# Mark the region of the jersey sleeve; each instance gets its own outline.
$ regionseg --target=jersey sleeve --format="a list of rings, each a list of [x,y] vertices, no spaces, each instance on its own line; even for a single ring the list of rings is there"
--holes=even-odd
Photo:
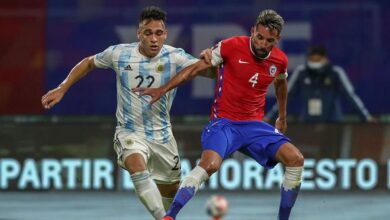
[[[193,64],[198,61],[198,59],[187,53],[184,50],[180,48],[178,48],[177,50],[176,48],[174,55],[175,61],[177,65],[176,66],[176,73],[180,72],[183,69],[192,64]]]
[[[213,47],[212,48],[212,64],[213,66],[217,66],[223,63],[227,58],[227,57],[232,50],[233,42],[234,42],[232,38],[224,40],[221,41]]]
[[[288,73],[287,69],[288,65],[288,58],[284,53],[283,55],[283,60],[281,66],[281,71],[279,73],[276,77],[278,79],[286,79],[288,77]]]
[[[103,52],[99,53],[94,56],[94,63],[96,67],[101,68],[107,69],[108,68],[113,68],[113,63],[112,59],[114,51],[116,47],[117,46],[111,46],[104,50]]]

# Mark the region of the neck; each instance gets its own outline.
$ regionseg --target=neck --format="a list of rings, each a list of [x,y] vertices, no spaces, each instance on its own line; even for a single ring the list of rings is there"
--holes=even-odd
[[[138,46],[138,52],[142,55],[148,58],[152,58],[156,56],[151,56],[147,54],[145,50],[139,45]]]

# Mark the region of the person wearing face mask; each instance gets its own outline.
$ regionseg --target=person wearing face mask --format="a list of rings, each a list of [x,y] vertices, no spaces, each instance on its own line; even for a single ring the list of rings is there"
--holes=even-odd
[[[343,116],[341,105],[341,98],[345,98],[357,111],[362,120],[369,122],[374,122],[375,120],[368,111],[359,97],[355,94],[354,89],[344,70],[340,67],[332,64],[329,61],[326,49],[321,46],[314,46],[308,49],[307,61],[306,64],[298,66],[292,74],[288,87],[290,100],[300,99],[301,105],[299,120],[303,122],[342,122]],[[266,115],[266,120],[271,120],[276,117],[278,110],[276,103]]]

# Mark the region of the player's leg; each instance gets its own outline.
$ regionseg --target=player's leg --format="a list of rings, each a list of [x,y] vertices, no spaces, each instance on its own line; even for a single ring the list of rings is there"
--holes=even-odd
[[[167,219],[174,219],[178,213],[183,207],[195,194],[201,185],[203,183],[214,173],[218,170],[228,149],[228,144],[227,137],[230,137],[230,132],[229,121],[224,119],[216,119],[209,122],[209,124],[204,128],[201,139],[202,146],[203,150],[199,164],[187,175],[181,183],[178,191],[171,206],[167,212]]]
[[[281,188],[281,199],[280,203],[278,219],[281,220],[288,220],[290,215],[291,210],[294,205],[300,189],[304,162],[304,158],[300,151],[291,143],[287,142],[281,145],[275,156],[276,160],[280,161],[285,167],[285,172]]]
[[[162,197],[162,201],[164,206],[164,209],[167,211],[172,203],[175,195],[179,187],[180,182],[178,180],[177,182],[169,184],[165,184],[161,182],[159,183],[157,183],[157,185]]]
[[[129,172],[136,192],[140,200],[155,219],[161,219],[165,215],[165,211],[161,199],[161,195],[147,168],[147,163],[149,156],[147,143],[143,140],[140,140],[134,135],[123,132],[115,134],[115,139],[114,148],[118,156],[118,164]]]
[[[167,219],[175,219],[179,212],[184,206],[195,194],[201,185],[203,183],[214,173],[218,170],[222,162],[223,158],[216,152],[212,150],[204,150],[202,153],[201,158],[199,163],[184,179],[180,185],[179,189],[175,196],[172,204],[167,212]]]
[[[156,184],[151,177],[151,175],[148,170],[145,161],[144,157],[139,153],[135,153],[126,157],[125,162],[125,166],[130,174],[135,190],[140,200],[155,219],[161,219],[165,214],[165,210],[162,202],[162,198],[159,190]]]
[[[289,218],[290,211],[294,204],[298,194],[300,186],[304,159],[299,150],[291,144],[289,139],[272,126],[263,122],[254,122],[248,123],[245,128],[247,139],[250,140],[251,144],[240,149],[241,152],[251,157],[263,166],[269,169],[274,167],[280,161],[286,168],[286,170],[281,188],[281,199],[279,215],[279,220],[284,220]]]
[[[179,187],[180,182],[181,178],[181,173],[180,158],[178,152],[177,144],[173,136],[171,136],[166,143],[150,143],[150,150],[151,154],[150,159],[148,166],[152,173],[152,177],[156,183],[162,196],[162,202],[164,206],[165,210],[168,210]]]

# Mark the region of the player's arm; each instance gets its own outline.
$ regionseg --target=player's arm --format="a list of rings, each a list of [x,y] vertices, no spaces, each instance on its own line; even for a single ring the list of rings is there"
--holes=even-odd
[[[212,67],[205,70],[198,74],[201,76],[213,79],[217,78],[218,74],[218,70],[217,72],[218,67]],[[212,49],[210,48],[206,48],[208,49],[203,50],[200,55],[200,59],[203,59],[207,64],[211,64],[212,62]]]
[[[198,75],[204,77],[212,79],[216,79],[218,74],[217,71],[217,67],[212,67],[208,68],[200,72]]]
[[[280,131],[283,133],[287,130],[287,123],[286,119],[287,113],[286,107],[287,109],[287,98],[288,88],[287,79],[285,78],[279,78],[281,79],[276,79],[274,82],[275,89],[275,93],[277,101],[279,115],[276,121],[275,127]]]
[[[367,109],[362,101],[357,95],[354,90],[354,88],[347,75],[344,70],[340,67],[338,66],[334,66],[333,69],[336,72],[341,84],[340,88],[342,93],[349,101],[358,111],[361,117],[368,122],[377,122],[377,119],[372,116]]]
[[[141,87],[132,89],[133,92],[139,92],[139,96],[147,95],[151,96],[152,100],[151,98],[150,104],[152,104],[158,100],[160,99],[160,97],[172,89],[188,81],[192,80],[195,76],[199,75],[205,70],[212,67],[212,65],[207,63],[202,59],[187,67],[180,72],[176,75],[166,84],[158,88],[143,88]]]
[[[48,92],[43,96],[41,100],[43,108],[50,109],[56,104],[61,101],[61,100],[64,95],[72,85],[85,76],[85,75],[96,67],[94,63],[94,56],[90,56],[85,58],[73,67],[66,78],[65,79],[58,87]]]

